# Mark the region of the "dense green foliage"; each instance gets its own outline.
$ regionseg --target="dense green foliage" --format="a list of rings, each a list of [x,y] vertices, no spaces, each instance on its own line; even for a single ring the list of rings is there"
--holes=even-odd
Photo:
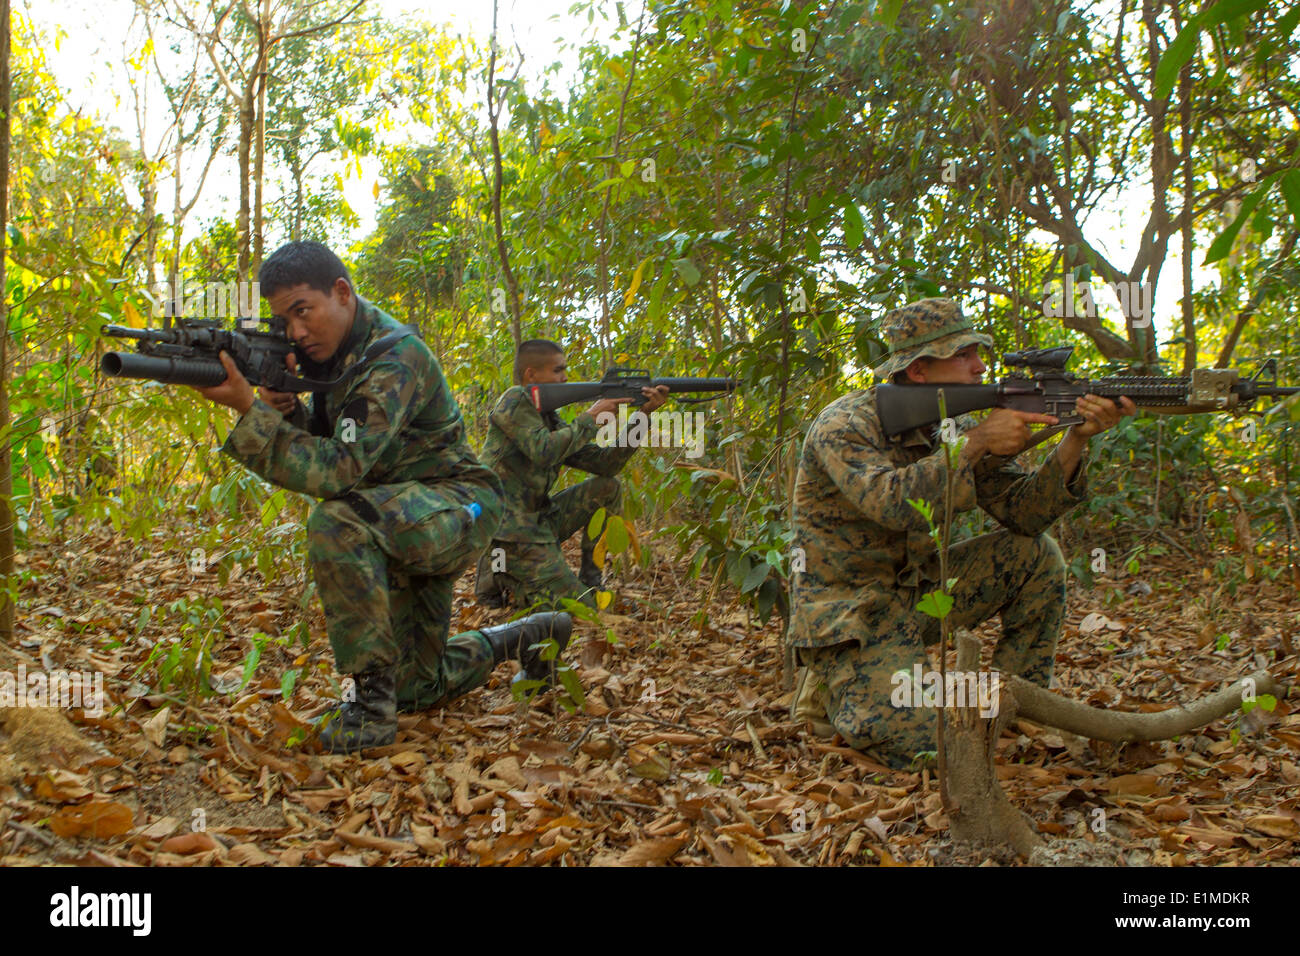
[[[868,383],[883,311],[926,294],[954,295],[1002,347],[1075,343],[1077,372],[1164,362],[1169,369],[1278,356],[1283,379],[1300,382],[1300,335],[1286,318],[1297,297],[1293,254],[1300,215],[1295,24],[1258,9],[1225,23],[1204,22],[1180,75],[1155,94],[1159,57],[1196,11],[1184,0],[1143,6],[980,0],[952,4],[655,0],[642,8],[592,2],[580,8],[588,19],[609,18],[600,42],[582,41],[573,77],[422,25],[339,11],[342,24],[276,46],[269,60],[265,123],[265,250],[293,237],[327,239],[354,265],[360,292],[424,329],[480,441],[491,402],[508,385],[515,335],[562,340],[575,378],[595,378],[615,360],[673,375],[729,374],[745,380],[742,395],[709,406],[705,456],[688,460],[680,450],[639,453],[628,470],[627,512],[641,533],[767,614],[785,610],[790,495],[803,431],[832,397]],[[266,582],[300,580],[304,498],[271,489],[216,454],[230,417],[184,389],[106,381],[97,374],[101,322],[152,323],[150,291],[171,262],[201,281],[236,280],[242,226],[233,207],[183,242],[168,200],[143,209],[144,186],[182,177],[187,198],[200,184],[193,164],[127,141],[128,133],[69,113],[39,52],[46,41],[17,22],[8,288],[16,507],[21,541],[69,538],[102,520],[148,547],[257,570]],[[1068,530],[1074,541],[1115,540],[1130,554],[1158,530],[1243,546],[1239,510],[1260,545],[1285,547],[1299,480],[1294,403],[1260,421],[1254,441],[1241,441],[1242,423],[1212,416],[1131,423],[1095,443],[1089,467],[1095,498]],[[1183,318],[1158,316],[1163,341],[1112,307],[1091,318],[1043,318],[1044,284],[1064,278],[1180,284],[1165,262],[1187,231],[1197,264],[1232,222],[1231,251],[1198,278]],[[232,109],[204,56],[192,74],[163,75],[191,153],[235,169]],[[133,66],[144,83],[154,42],[195,50],[183,16],[140,9]],[[367,160],[379,164],[377,226],[362,237],[342,186]],[[499,118],[501,243],[494,227],[495,171],[486,101],[490,63]],[[256,32],[236,14],[225,26],[232,49],[255,52]],[[1126,262],[1107,231],[1118,221],[1141,242]]]

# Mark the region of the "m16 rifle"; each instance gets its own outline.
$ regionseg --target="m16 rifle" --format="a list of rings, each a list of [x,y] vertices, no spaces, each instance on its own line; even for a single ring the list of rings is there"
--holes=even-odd
[[[739,380],[726,378],[651,378],[648,371],[616,366],[608,370],[600,382],[550,383],[525,386],[531,401],[540,412],[549,412],[564,406],[589,400],[610,399],[630,399],[633,407],[645,404],[642,387],[666,386],[674,398],[681,393],[704,392],[731,392],[740,386]],[[683,398],[677,400],[684,402],[699,402],[713,400],[709,398]]]
[[[1077,400],[1087,393],[1114,400],[1126,396],[1138,406],[1160,414],[1179,414],[1226,411],[1238,414],[1250,408],[1260,397],[1281,397],[1300,393],[1300,387],[1281,387],[1277,385],[1276,361],[1270,358],[1247,380],[1236,369],[1194,369],[1189,377],[1119,376],[1090,380],[1078,378],[1065,371],[1073,346],[1006,353],[1003,364],[1020,370],[993,384],[882,384],[876,387],[877,408],[885,435],[892,437],[915,428],[940,423],[938,393],[942,389],[948,416],[997,407],[1055,416],[1060,425],[1037,432],[1031,445],[1066,426],[1084,422],[1076,410]]]
[[[417,331],[410,325],[394,331],[373,342],[362,358],[333,381],[325,381],[291,375],[285,367],[285,357],[292,352],[297,356],[299,368],[313,365],[287,338],[282,320],[271,319],[268,332],[244,327],[234,330],[225,328],[218,319],[181,319],[173,326],[162,329],[138,329],[114,325],[103,325],[101,333],[108,336],[137,340],[137,353],[109,352],[101,356],[100,367],[105,376],[137,378],[201,388],[220,385],[227,377],[219,358],[220,351],[226,351],[250,384],[281,392],[324,392],[342,384],[361,371],[371,360],[389,349],[400,339]]]

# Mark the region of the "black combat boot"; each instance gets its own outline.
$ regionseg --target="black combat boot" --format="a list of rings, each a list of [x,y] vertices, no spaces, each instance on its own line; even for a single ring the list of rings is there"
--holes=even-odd
[[[396,664],[355,674],[355,700],[343,702],[339,709],[328,713],[317,722],[320,740],[325,751],[333,753],[353,753],[366,748],[385,746],[394,743],[397,729],[396,710]]]
[[[523,668],[516,679],[553,681],[554,667],[559,658],[559,653],[554,660],[543,660],[541,654],[543,642],[552,639],[557,641],[560,653],[565,649],[572,633],[572,618],[566,612],[533,614],[510,623],[480,630],[492,648],[495,665],[510,659],[519,659]]]

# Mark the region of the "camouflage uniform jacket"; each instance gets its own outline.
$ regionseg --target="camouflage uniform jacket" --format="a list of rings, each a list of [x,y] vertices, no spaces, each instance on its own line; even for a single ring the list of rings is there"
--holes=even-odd
[[[912,614],[924,583],[935,587],[939,577],[938,553],[924,518],[906,499],[925,499],[932,504],[937,519],[942,513],[945,483],[944,447],[930,439],[934,429],[918,429],[886,439],[876,411],[874,389],[846,394],[821,411],[805,438],[794,494],[794,546],[801,549],[806,570],[794,575],[793,616],[789,631],[790,644],[797,647],[825,647],[847,641],[868,642],[892,630],[899,614]],[[1026,473],[1006,459],[988,456],[955,470],[954,513],[980,507],[1013,533],[1036,536],[1087,495],[1083,460],[1068,487],[1054,452],[1034,473]],[[965,415],[957,422],[969,428],[975,421]]]
[[[568,425],[553,412],[543,414],[536,409],[522,386],[513,386],[504,393],[490,415],[489,431],[482,455],[483,462],[495,470],[505,489],[503,520],[495,536],[497,540],[535,543],[554,542],[554,535],[539,524],[538,515],[550,505],[549,492],[564,465],[598,475],[612,477],[620,471],[635,450],[631,447],[600,448],[592,442],[599,428],[595,419],[584,410]]]
[[[501,486],[492,471],[479,463],[467,442],[461,412],[434,355],[418,335],[408,335],[375,359],[354,377],[328,392],[312,394],[310,416],[300,403],[288,418],[260,399],[238,420],[222,450],[277,486],[325,499],[339,498],[352,491],[415,481],[427,484],[449,482],[485,487],[498,496]],[[334,359],[324,364],[302,363],[300,375],[333,379],[357,362],[371,343],[401,326],[396,320],[358,296],[356,315],[349,335]]]

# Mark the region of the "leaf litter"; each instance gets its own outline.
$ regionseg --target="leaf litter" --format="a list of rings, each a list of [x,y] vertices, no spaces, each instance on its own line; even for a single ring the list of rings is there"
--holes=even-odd
[[[337,701],[338,684],[318,607],[311,606],[307,647],[265,644],[257,674],[246,688],[235,681],[256,632],[278,631],[298,618],[301,585],[253,588],[236,576],[223,587],[215,574],[175,574],[175,560],[145,556],[120,539],[101,535],[75,552],[37,547],[25,554],[27,567],[50,572],[21,595],[17,647],[0,647],[0,669],[43,666],[102,671],[110,702],[103,715],[20,708],[0,710],[0,864],[76,863],[81,865],[588,866],[1015,865],[1005,850],[953,846],[931,773],[895,771],[788,718],[789,694],[780,684],[779,623],[761,626],[745,610],[713,598],[702,626],[692,620],[709,599],[704,584],[679,578],[679,565],[661,556],[628,575],[600,629],[580,624],[566,658],[575,663],[587,697],[584,710],[569,714],[551,691],[526,704],[513,700],[505,666],[484,686],[446,708],[400,717],[397,742],[361,757],[317,754],[310,740],[310,721]],[[1054,864],[1201,865],[1292,862],[1300,839],[1300,715],[1283,699],[1179,739],[1119,747],[1016,721],[998,742],[1001,784],[1051,842],[1034,862]],[[1297,597],[1282,584],[1248,579],[1225,616],[1219,584],[1170,561],[1143,570],[1161,586],[1137,597],[1105,578],[1091,591],[1072,582],[1056,673],[1060,692],[1101,708],[1156,711],[1207,692],[1263,665],[1285,684],[1296,678]],[[221,599],[225,612],[213,651],[214,695],[203,697],[157,694],[135,675],[153,646],[175,635],[164,621],[140,624],[140,604],[159,606],[180,597]],[[458,581],[453,631],[504,620],[472,604],[472,579]],[[977,630],[987,646],[997,633],[995,621]],[[300,675],[288,689],[281,676],[292,668]]]

